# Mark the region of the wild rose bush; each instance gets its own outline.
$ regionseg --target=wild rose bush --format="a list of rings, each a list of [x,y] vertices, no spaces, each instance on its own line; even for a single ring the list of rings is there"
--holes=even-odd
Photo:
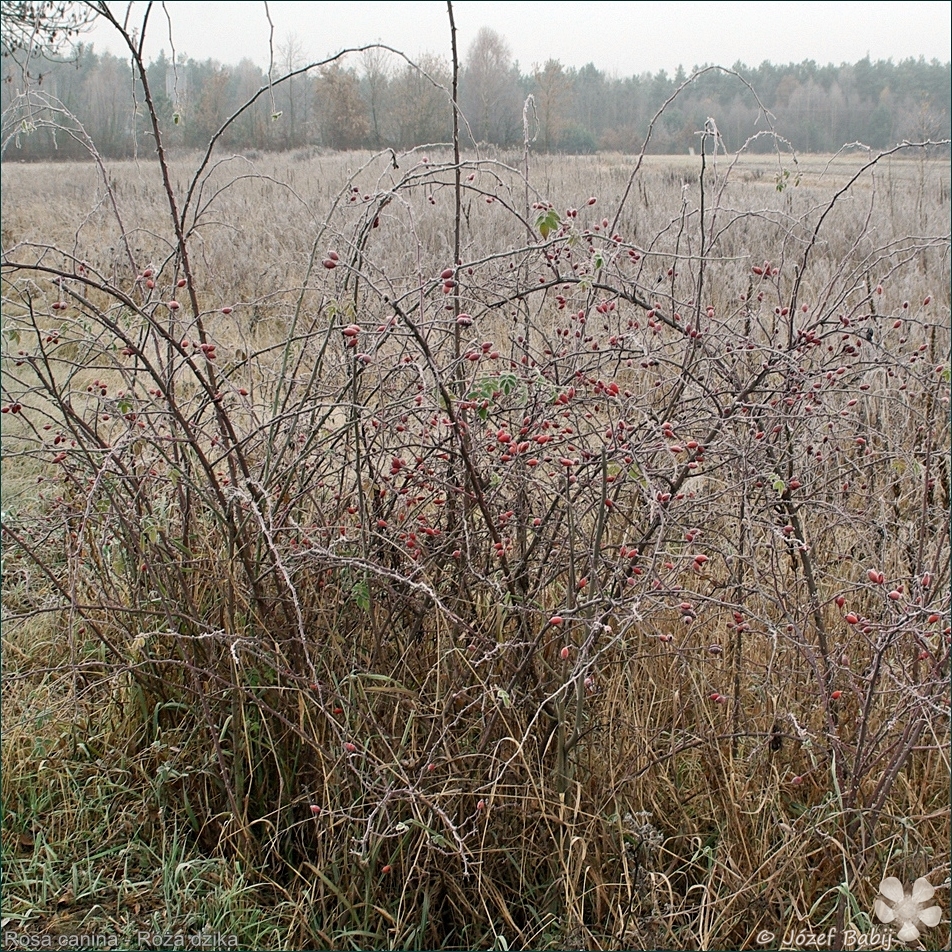
[[[8,618],[46,617],[58,643],[49,660],[79,704],[119,712],[141,769],[163,778],[162,801],[187,821],[198,848],[238,855],[319,911],[292,927],[312,941],[411,944],[560,943],[621,947],[638,942],[692,943],[700,933],[699,882],[718,896],[713,942],[746,943],[758,927],[780,928],[791,909],[809,910],[843,873],[837,859],[804,882],[801,864],[833,836],[851,858],[849,889],[862,894],[874,880],[876,842],[916,815],[916,846],[931,856],[946,827],[935,812],[948,737],[949,317],[947,227],[938,205],[913,226],[904,210],[934,143],[905,144],[879,156],[852,151],[801,183],[797,157],[778,139],[775,177],[753,176],[710,126],[699,137],[701,154],[673,184],[640,157],[585,169],[605,187],[593,195],[569,160],[463,154],[458,162],[440,146],[364,158],[319,211],[291,168],[282,180],[245,161],[218,161],[213,142],[189,175],[159,148],[152,187],[135,189],[102,164],[101,209],[56,242],[25,233],[3,243],[4,471],[16,480],[3,512]],[[250,204],[263,188],[304,207],[314,227],[275,227],[273,205]],[[235,260],[220,237],[223,221],[240,242],[250,227],[276,250]],[[762,905],[738,909],[739,884],[763,886]],[[92,219],[114,236],[109,250],[85,238]],[[826,898],[839,929],[852,922],[848,902]],[[153,225],[157,195],[165,201],[165,224]],[[732,859],[710,865],[715,847]]]

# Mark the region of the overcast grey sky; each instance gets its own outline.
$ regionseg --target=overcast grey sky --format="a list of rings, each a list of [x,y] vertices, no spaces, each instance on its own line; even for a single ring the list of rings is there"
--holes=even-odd
[[[481,26],[490,26],[505,36],[523,70],[552,57],[576,68],[592,61],[598,68],[623,76],[707,64],[730,66],[740,61],[753,67],[765,60],[783,63],[812,59],[821,64],[858,61],[868,54],[873,59],[935,58],[947,63],[952,57],[952,2],[647,2],[488,2],[484,0],[456,0],[454,10],[462,57]],[[449,56],[446,4],[440,0],[393,0],[389,2],[271,2],[266,4],[273,24],[276,47],[294,35],[308,58],[320,58],[346,47],[381,41],[412,56],[429,51]],[[245,57],[267,67],[269,26],[264,2],[166,0],[176,50],[197,59],[211,58],[233,64]],[[147,36],[147,59],[153,58],[163,47],[170,52],[168,20],[156,3]],[[111,28],[102,23],[87,38],[100,50],[123,51]],[[130,24],[140,23],[146,3],[111,3],[120,19],[131,6]]]

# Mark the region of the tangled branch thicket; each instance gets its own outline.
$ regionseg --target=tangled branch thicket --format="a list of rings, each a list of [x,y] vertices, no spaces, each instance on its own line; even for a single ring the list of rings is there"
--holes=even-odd
[[[121,759],[157,827],[186,829],[190,850],[237,859],[285,910],[283,941],[359,947],[747,947],[764,927],[780,933],[796,919],[864,930],[882,872],[948,884],[949,458],[948,167],[933,160],[949,143],[905,143],[879,155],[852,146],[823,165],[804,163],[779,139],[773,169],[726,150],[711,121],[690,161],[535,158],[432,146],[397,155],[261,162],[209,151],[196,164],[164,154],[157,120],[155,165],[86,165],[38,238],[16,166],[5,183],[3,257],[5,848],[13,864],[36,775],[36,706],[46,703],[68,738],[51,762]],[[5,116],[5,149],[24,130]],[[93,735],[116,746],[89,753]],[[925,941],[948,942],[947,925]]]

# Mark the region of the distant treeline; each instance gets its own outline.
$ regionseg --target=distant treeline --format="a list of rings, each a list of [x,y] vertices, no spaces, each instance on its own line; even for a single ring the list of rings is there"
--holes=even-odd
[[[222,134],[221,144],[229,150],[279,151],[315,147],[334,150],[398,148],[448,141],[451,134],[449,63],[436,55],[424,55],[413,65],[377,48],[347,62],[313,70],[269,87],[268,75],[247,59],[235,65],[181,58],[174,63],[162,53],[147,69],[168,147],[201,148],[247,100],[265,88],[253,106],[240,114]],[[736,149],[769,126],[763,110],[772,114],[772,127],[802,152],[829,152],[856,140],[878,149],[903,141],[950,137],[951,63],[910,59],[872,62],[868,58],[853,64],[821,66],[812,61],[786,65],[732,66],[737,75],[711,69],[686,88],[665,111],[653,130],[649,152],[684,153],[698,145],[698,133],[712,117],[728,149]],[[553,59],[525,73],[514,60],[504,39],[492,29],[482,29],[467,52],[460,75],[460,105],[467,124],[465,138],[506,148],[522,144],[526,128],[536,150],[551,152],[639,151],[653,116],[687,78],[685,70],[616,78],[590,64],[576,70]],[[29,72],[36,92],[27,111],[12,109],[23,86],[22,69],[6,57],[3,62],[4,158],[33,159],[84,157],[84,133],[103,156],[119,158],[149,150],[151,131],[142,94],[126,60],[81,44],[67,63],[34,62]],[[292,38],[276,50],[274,79],[307,64],[300,42]],[[763,136],[750,145],[755,152],[772,148]]]

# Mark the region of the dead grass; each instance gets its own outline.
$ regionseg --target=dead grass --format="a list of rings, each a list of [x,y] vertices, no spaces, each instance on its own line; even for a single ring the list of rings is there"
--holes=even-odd
[[[438,275],[453,261],[453,174],[444,154],[397,157],[228,159],[200,180],[187,224],[194,308],[157,173],[144,165],[4,167],[4,916],[6,929],[37,934],[107,934],[144,948],[139,932],[222,932],[249,948],[751,948],[761,931],[869,929],[880,878],[928,876],[949,908],[948,164],[884,158],[833,202],[868,156],[720,159],[707,168],[702,218],[698,159],[646,160],[623,207],[630,157],[532,158],[527,186],[518,155],[465,160],[461,262],[447,294]],[[177,194],[187,194],[191,159],[172,164]],[[947,916],[923,946],[948,947]],[[539,234],[550,202],[563,233]],[[192,342],[214,343],[212,362]],[[357,348],[341,332],[358,325]]]

